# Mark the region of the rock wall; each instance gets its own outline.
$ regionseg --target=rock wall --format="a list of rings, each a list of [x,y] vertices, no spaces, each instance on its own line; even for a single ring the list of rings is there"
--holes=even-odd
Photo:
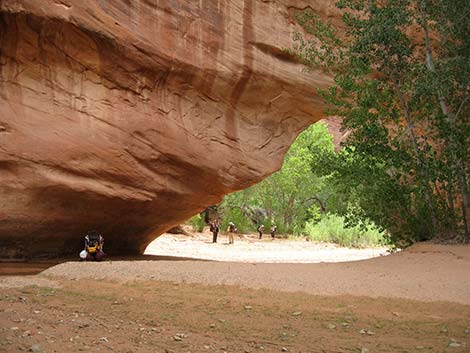
[[[334,146],[336,151],[340,151],[342,148],[342,143],[345,142],[350,134],[350,130],[346,130],[346,131],[342,129],[342,121],[343,121],[342,117],[336,116],[330,116],[323,119],[322,120],[327,126],[330,134],[332,135],[333,141]]]
[[[94,227],[104,234],[108,252],[134,253],[143,251],[148,243],[169,228],[185,220],[211,204],[219,202],[224,194],[247,187],[277,170],[289,145],[302,129],[322,117],[322,102],[315,89],[331,84],[331,79],[320,72],[305,73],[295,57],[285,54],[282,49],[292,47],[292,34],[299,29],[293,20],[293,10],[310,6],[323,16],[334,16],[333,4],[324,1],[246,0],[1,0],[0,5],[0,252],[3,257],[34,257],[76,253],[81,248],[83,232]]]

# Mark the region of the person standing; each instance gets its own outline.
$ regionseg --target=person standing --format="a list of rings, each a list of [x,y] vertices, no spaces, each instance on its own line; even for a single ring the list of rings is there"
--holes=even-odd
[[[228,232],[229,244],[233,244],[234,242],[234,234],[236,230],[235,224],[233,222],[229,222],[227,232]]]
[[[259,239],[262,239],[262,237],[264,230],[264,225],[262,224],[258,226],[257,230],[259,234]]]
[[[270,228],[270,233],[273,240],[275,239],[275,234],[277,230],[277,226],[273,224],[272,224]]]
[[[213,236],[213,243],[217,243],[217,239],[219,231],[220,231],[220,227],[219,222],[217,219],[215,222],[211,222],[210,225],[210,231],[212,232]]]

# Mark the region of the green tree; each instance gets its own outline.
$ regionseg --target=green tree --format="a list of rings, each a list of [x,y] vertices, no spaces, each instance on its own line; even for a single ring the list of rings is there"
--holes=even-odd
[[[312,163],[316,171],[320,171],[338,186],[342,186],[348,198],[354,197],[353,209],[356,219],[369,218],[391,232],[395,240],[413,241],[438,236],[458,235],[464,241],[469,241],[469,156],[470,29],[466,0],[341,0],[336,4],[342,10],[346,32],[339,35],[332,26],[324,23],[310,10],[299,12],[297,18],[304,28],[309,40],[298,33],[295,38],[299,42],[295,52],[313,69],[320,69],[334,74],[335,86],[321,92],[329,106],[328,113],[344,117],[343,126],[351,131],[344,151],[337,156],[313,150],[320,157]]]
[[[309,215],[309,209],[315,205],[324,213],[326,203],[323,180],[312,171],[311,166],[314,157],[310,151],[314,149],[333,154],[334,146],[327,127],[324,123],[317,123],[308,128],[300,134],[287,153],[281,170],[275,173],[261,182],[246,190],[229,195],[225,199],[223,205],[226,215],[223,219],[238,218],[238,222],[243,222],[240,218],[243,214],[246,218],[250,218],[255,222],[276,223],[280,231],[287,232],[292,232],[296,229],[301,229]],[[256,209],[262,210],[260,217],[256,218]],[[244,223],[245,229],[248,224]]]

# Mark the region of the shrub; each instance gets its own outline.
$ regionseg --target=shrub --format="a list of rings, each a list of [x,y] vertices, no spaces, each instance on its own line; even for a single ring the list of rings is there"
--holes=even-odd
[[[194,216],[189,220],[189,224],[192,226],[194,231],[197,232],[202,232],[204,229],[205,224],[204,217],[200,215],[202,214],[198,214]]]
[[[332,214],[326,214],[317,224],[312,221],[307,222],[304,228],[304,234],[312,240],[317,241],[334,243],[343,246],[360,248],[364,247],[384,245],[386,242],[385,234],[381,232],[372,224],[364,224],[361,226],[347,227],[345,224],[345,219],[344,217]]]

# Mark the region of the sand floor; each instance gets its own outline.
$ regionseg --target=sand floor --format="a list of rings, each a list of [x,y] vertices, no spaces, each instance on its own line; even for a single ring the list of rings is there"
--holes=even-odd
[[[0,276],[0,352],[58,352],[187,353],[259,353],[292,352],[307,353],[443,352],[468,353],[470,345],[470,247],[421,244],[392,255],[380,256],[382,250],[370,249],[360,255],[377,257],[352,262],[353,254],[338,247],[316,244],[278,241],[247,239],[232,246],[211,243],[202,235],[201,239],[176,236],[165,239],[167,246],[159,246],[160,256],[147,256],[125,260],[110,260],[100,263],[64,262],[33,276]],[[228,261],[197,260],[185,257],[201,258],[220,248],[215,259]],[[292,257],[305,263],[286,263]],[[254,262],[239,262],[249,258]]]
[[[377,248],[355,249],[341,247],[331,244],[309,242],[302,239],[297,241],[277,238],[273,241],[269,235],[265,235],[261,241],[256,234],[236,235],[234,244],[229,245],[227,235],[219,235],[217,244],[212,243],[212,235],[208,232],[204,233],[196,233],[191,237],[183,235],[164,234],[151,243],[147,248],[145,254],[164,256],[176,256],[211,260],[218,261],[265,263],[305,263],[338,262],[361,260],[388,254],[386,248]]]

